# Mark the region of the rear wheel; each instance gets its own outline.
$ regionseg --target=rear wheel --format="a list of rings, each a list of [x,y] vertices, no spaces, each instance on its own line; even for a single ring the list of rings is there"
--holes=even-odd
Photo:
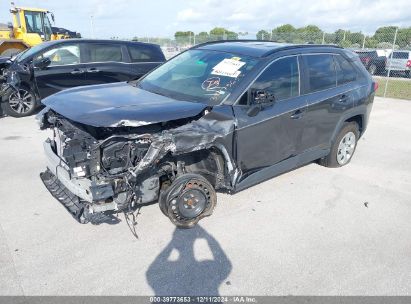
[[[14,117],[21,117],[28,116],[34,113],[36,109],[36,102],[34,94],[30,90],[23,88],[18,88],[18,90],[10,89],[8,91],[5,95],[2,105],[3,111],[8,115]]]
[[[359,128],[357,122],[346,122],[343,126],[332,145],[330,153],[325,157],[319,160],[319,164],[328,167],[341,167],[348,164],[351,160],[356,148],[357,142],[359,138]]]
[[[160,194],[159,202],[161,211],[179,228],[192,228],[203,218],[211,215],[216,205],[217,200],[215,191],[213,187],[203,176],[196,174],[185,174],[178,177],[165,191]]]

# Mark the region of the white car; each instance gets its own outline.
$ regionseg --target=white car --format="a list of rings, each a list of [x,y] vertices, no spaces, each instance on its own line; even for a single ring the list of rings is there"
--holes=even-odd
[[[397,73],[405,73],[406,77],[410,77],[411,63],[411,51],[394,51],[387,59],[386,66],[386,70],[389,71]]]

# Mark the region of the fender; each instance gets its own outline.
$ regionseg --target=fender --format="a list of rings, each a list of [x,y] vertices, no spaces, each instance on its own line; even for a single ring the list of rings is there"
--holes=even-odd
[[[330,142],[330,146],[331,146],[335,139],[338,133],[341,129],[343,124],[348,120],[353,117],[357,116],[361,116],[362,121],[362,125],[361,136],[364,132],[366,127],[367,121],[367,105],[359,105],[358,107],[352,108],[347,112],[342,115],[337,123],[335,128],[332,134]]]

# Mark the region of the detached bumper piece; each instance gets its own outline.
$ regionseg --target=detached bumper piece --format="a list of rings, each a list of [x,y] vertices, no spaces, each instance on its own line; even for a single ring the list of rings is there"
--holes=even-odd
[[[69,191],[49,169],[45,170],[47,171],[41,173],[40,176],[44,184],[49,191],[66,209],[79,223],[84,224],[90,223],[97,225],[103,223],[116,223],[120,221],[111,215],[106,214],[102,213],[91,213],[89,212],[86,204],[82,202],[80,198]]]
[[[110,224],[116,224],[120,222],[118,218],[110,214],[106,214],[101,212],[90,213],[87,205],[80,198],[69,191],[49,169],[48,169],[40,174],[40,177],[46,187],[50,192],[67,210],[80,224],[85,224],[90,223],[94,225],[98,225],[103,223]]]
[[[44,184],[49,191],[69,212],[77,221],[84,224],[90,222],[85,213],[86,205],[80,201],[79,197],[71,193],[58,179],[48,168],[46,171],[41,173],[40,176]]]

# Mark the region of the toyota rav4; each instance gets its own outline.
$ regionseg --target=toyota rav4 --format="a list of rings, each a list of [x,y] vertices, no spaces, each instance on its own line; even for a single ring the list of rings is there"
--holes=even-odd
[[[92,222],[102,216],[120,212],[131,213],[144,204],[158,202],[162,212],[178,227],[192,227],[201,219],[211,214],[216,205],[216,190],[234,193],[297,167],[315,161],[327,167],[339,167],[350,163],[359,139],[366,129],[374,97],[376,86],[355,53],[334,46],[314,45],[284,45],[271,42],[253,41],[233,41],[202,44],[183,52],[137,81],[74,88],[53,95],[43,101],[45,107],[38,117],[42,129],[51,129],[53,135],[44,144],[48,169],[40,175],[45,185],[80,223]]]

